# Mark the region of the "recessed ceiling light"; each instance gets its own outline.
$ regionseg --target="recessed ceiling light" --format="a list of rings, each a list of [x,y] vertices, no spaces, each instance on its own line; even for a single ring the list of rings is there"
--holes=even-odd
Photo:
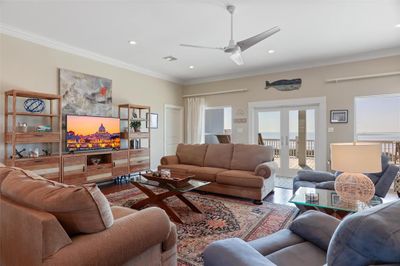
[[[136,42],[136,41],[131,40],[130,39],[129,44],[134,45],[138,44]]]
[[[189,65],[189,69],[194,69],[194,66],[192,64],[190,67]]]
[[[275,53],[275,50],[268,50],[268,53],[271,54]]]
[[[173,56],[167,56],[163,57],[163,59],[170,62],[173,61],[177,60],[177,58]]]
[[[398,24],[394,26],[397,28],[400,28],[400,24]]]

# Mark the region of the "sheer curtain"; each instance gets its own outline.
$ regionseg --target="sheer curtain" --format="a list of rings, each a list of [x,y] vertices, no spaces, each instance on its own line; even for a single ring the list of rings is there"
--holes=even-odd
[[[205,101],[205,97],[189,97],[185,99],[186,123],[186,143],[193,144],[197,144],[204,143],[204,131]]]

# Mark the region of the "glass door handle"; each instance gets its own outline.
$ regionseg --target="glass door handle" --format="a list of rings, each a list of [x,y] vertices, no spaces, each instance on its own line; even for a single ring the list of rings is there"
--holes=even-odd
[[[286,142],[286,146],[289,146],[289,138],[287,135],[285,138]]]

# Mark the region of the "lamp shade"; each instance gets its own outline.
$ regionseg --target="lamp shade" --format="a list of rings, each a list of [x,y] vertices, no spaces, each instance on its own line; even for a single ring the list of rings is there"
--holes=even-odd
[[[378,143],[332,143],[331,146],[331,167],[333,170],[352,173],[370,173],[381,172],[381,145]]]

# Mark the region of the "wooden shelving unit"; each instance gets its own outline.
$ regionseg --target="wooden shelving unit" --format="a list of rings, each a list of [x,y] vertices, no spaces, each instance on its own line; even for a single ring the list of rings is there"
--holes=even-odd
[[[151,137],[149,125],[150,106],[137,105],[131,104],[122,104],[118,106],[118,115],[120,119],[121,123],[121,140],[125,140],[127,142],[127,146],[129,159],[129,168],[130,172],[140,172],[145,171],[150,169],[150,143]],[[140,132],[135,132],[134,129],[130,128],[130,121],[133,119],[139,121],[142,123],[140,130]],[[133,114],[136,114],[137,118],[133,118]]]
[[[57,95],[17,90],[5,91],[5,99],[4,110],[5,118],[4,122],[5,132],[4,136],[5,158],[6,165],[19,167],[36,172],[44,177],[61,182],[61,165],[62,143],[62,133],[61,129],[62,125],[61,108],[61,96]],[[50,156],[41,156],[34,158],[17,158],[16,149],[17,145],[40,144],[46,144],[57,145],[58,149],[57,153]],[[17,132],[17,119],[20,117],[26,117],[20,121],[25,122],[29,125],[29,117],[48,119],[45,123],[49,122],[52,132],[41,132],[29,131],[25,133],[21,132]],[[31,113],[19,110],[17,107],[17,101],[21,98],[37,98],[45,100],[49,103],[46,108],[48,113]],[[8,152],[11,145],[11,153]]]

